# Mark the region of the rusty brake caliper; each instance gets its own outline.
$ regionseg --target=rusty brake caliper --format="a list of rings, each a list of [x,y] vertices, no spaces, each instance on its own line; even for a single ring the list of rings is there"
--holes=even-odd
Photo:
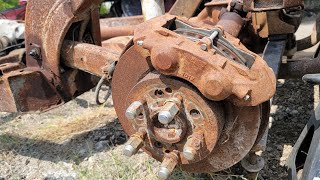
[[[216,172],[230,167],[241,160],[250,150],[257,140],[258,134],[263,132],[261,124],[268,119],[261,117],[261,105],[272,97],[275,92],[275,75],[262,58],[246,49],[239,40],[224,32],[223,26],[217,26],[213,29],[199,29],[195,23],[191,26],[174,16],[166,15],[141,24],[135,31],[134,44],[123,54],[118,63],[113,78],[113,99],[118,116],[125,130],[131,137],[124,149],[125,154],[131,156],[141,147],[155,158],[162,162],[159,172],[159,177],[166,178],[171,174],[174,167],[179,164],[183,169],[193,172]]]

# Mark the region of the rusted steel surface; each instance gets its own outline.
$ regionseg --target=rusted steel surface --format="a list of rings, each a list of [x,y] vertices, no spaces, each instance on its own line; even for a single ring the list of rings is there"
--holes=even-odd
[[[62,51],[61,54],[63,58],[61,59],[63,59],[62,63],[69,67],[76,69],[79,69],[101,77],[104,75],[103,69],[105,66],[109,66],[113,63],[118,60],[120,56],[122,51],[118,52],[116,51],[112,51],[112,49],[108,49],[94,45],[90,44],[82,43],[78,43],[70,41],[65,41],[62,47]]]
[[[101,2],[98,0],[93,1],[75,0],[69,1],[57,0],[59,1],[51,0],[33,0],[35,1],[28,2],[26,18],[26,50],[28,53],[36,46],[40,47],[41,51],[41,61],[35,59],[31,56],[27,56],[27,66],[30,67],[41,68],[44,73],[49,80],[53,82],[55,86],[61,86],[60,71],[59,67],[60,61],[60,51],[62,44],[62,42],[72,24],[91,16],[95,7]],[[95,26],[99,27],[99,23],[95,23]],[[93,34],[97,35],[94,30],[93,30]],[[91,28],[94,29],[98,28]]]
[[[227,56],[223,56],[218,53],[219,49],[213,49],[213,46],[218,46],[216,41],[206,39],[205,35],[196,32],[189,28],[189,31],[183,30],[184,25],[173,16],[167,15],[139,25],[134,34],[134,45],[127,50],[121,57],[114,74],[112,87],[114,104],[120,121],[126,132],[131,135],[142,130],[148,133],[143,149],[160,161],[165,157],[166,152],[177,152],[180,164],[184,170],[195,172],[215,172],[228,168],[240,161],[263,135],[268,119],[268,114],[262,112],[262,103],[270,99],[275,91],[275,77],[272,71],[260,57],[249,51],[235,38],[228,33],[220,34],[235,46],[229,48],[240,49],[251,54],[255,58],[251,67]],[[173,113],[174,118],[167,123],[160,121],[160,113],[167,109],[166,103],[177,97],[181,97],[181,103],[177,114],[174,106],[168,113]],[[220,23],[219,27],[226,30],[233,27],[235,37],[243,25],[236,26]],[[128,110],[132,115],[132,109],[128,109],[137,102],[142,104],[136,116],[126,116]],[[223,87],[231,88],[232,95],[225,95]],[[231,20],[237,22],[238,18],[229,17],[221,20]],[[222,96],[211,96],[217,91],[221,92]],[[236,82],[243,84],[237,88]],[[171,27],[177,27],[176,31]],[[191,24],[196,25],[196,21]],[[203,29],[202,33],[207,30]],[[195,87],[190,86],[192,83]]]
[[[62,102],[62,99],[55,89],[46,79],[43,75],[39,72],[24,70],[17,70],[0,76],[0,94],[1,92],[0,101],[1,99],[0,108],[0,112],[29,112],[43,110],[47,110],[54,107],[58,105]],[[41,84],[41,86],[38,85]]]
[[[186,17],[188,18],[192,17],[195,13],[197,9],[200,5],[202,1],[203,0],[177,0],[169,12],[169,14]]]
[[[271,10],[288,8],[293,7],[302,6],[303,8],[303,0],[244,0],[244,8],[248,11],[264,11]]]
[[[275,94],[275,77],[272,71],[261,57],[250,52],[238,41],[229,35],[227,38],[234,46],[242,51],[252,54],[254,58],[254,64],[249,68],[240,66],[234,61],[230,61],[217,53],[215,49],[211,49],[210,40],[204,41],[198,43],[194,43],[178,36],[173,32],[162,27],[175,17],[169,16],[165,16],[151,21],[147,24],[142,25],[135,30],[134,42],[143,41],[143,48],[150,51],[151,61],[154,67],[160,72],[164,74],[178,77],[187,80],[198,88],[202,94],[211,100],[218,101],[226,99],[240,106],[256,106],[270,99]],[[199,45],[207,43],[208,51],[203,51]],[[216,59],[213,63],[209,59]],[[251,96],[247,100],[246,96]]]
[[[291,34],[290,33],[295,33],[297,24],[295,23],[291,24],[284,21],[280,18],[279,14],[281,14],[281,11],[275,10],[276,11],[256,12],[252,13],[252,23],[254,28],[256,32],[259,36],[263,38],[267,38],[270,35]],[[298,16],[297,20],[300,19],[298,14]]]
[[[150,71],[150,63],[148,63],[148,58],[147,51],[142,47],[135,45],[128,50],[122,57],[117,66],[113,79],[113,97],[116,111],[124,129],[129,135],[133,134],[139,129],[146,127],[149,129],[160,129],[161,125],[153,124],[157,121],[151,118],[157,113],[153,112],[146,107],[153,107],[150,99],[156,98],[156,95],[163,95],[162,99],[165,99],[177,92],[181,92],[183,97],[183,102],[187,104],[191,102],[204,102],[197,105],[198,109],[204,116],[205,124],[202,126],[194,126],[203,128],[209,133],[204,136],[204,144],[199,148],[204,148],[198,152],[195,159],[191,161],[186,160],[183,156],[181,152],[188,136],[194,133],[196,129],[192,128],[191,122],[197,123],[194,121],[188,121],[185,135],[181,129],[181,136],[177,146],[181,153],[180,156],[183,169],[190,171],[209,172],[222,170],[231,166],[241,160],[249,151],[255,142],[259,130],[260,116],[259,107],[252,107],[238,108],[230,104],[224,108],[229,112],[222,113],[221,104],[207,101],[202,95],[184,82],[155,74],[144,75]],[[154,143],[161,142],[158,148],[153,147],[146,142],[145,150],[158,160],[162,160],[165,150],[173,151],[169,141],[162,138],[168,133],[161,135],[153,134],[159,132],[151,130],[154,140],[150,141]],[[135,100],[145,101],[151,103],[145,106],[147,112],[143,114],[142,118],[136,122],[132,124],[132,120],[128,120],[125,115],[126,108]],[[182,118],[190,113],[190,109],[186,106],[177,118],[177,122]],[[154,93],[160,89],[164,94],[158,93]],[[221,130],[224,121],[226,129]],[[222,114],[227,114],[227,117],[223,117]],[[209,130],[213,127],[217,130]],[[198,117],[196,113],[193,118]],[[205,118],[208,114],[210,118]],[[173,91],[167,90],[168,87]],[[239,148],[240,151],[234,150]],[[217,143],[217,136],[219,139]]]
[[[212,1],[205,4],[205,8],[195,17],[190,18],[190,22],[194,22],[198,23],[202,22],[206,24],[212,25],[216,25],[220,18],[221,13],[224,13],[226,8],[229,6],[229,0],[226,0],[222,1],[218,1],[220,2]],[[235,22],[230,22],[233,23]]]
[[[8,54],[8,55],[0,57],[0,65],[7,63],[15,63],[22,62],[22,60],[25,54],[25,49],[17,49],[12,51]]]
[[[113,27],[126,26],[130,26],[137,25],[143,22],[144,22],[143,16],[132,16],[128,17],[122,17],[110,18],[106,18],[100,19],[100,25],[102,28],[106,26],[107,27]]]
[[[103,26],[105,27],[101,27],[101,39],[103,40],[107,40],[115,37],[122,36],[132,36],[136,27],[137,26],[127,26],[111,27]]]
[[[218,26],[222,26],[225,31],[234,37],[238,37],[239,34],[242,29],[243,25],[244,25],[244,21],[240,15],[236,13],[232,12],[225,12],[220,15],[219,20],[216,25]]]

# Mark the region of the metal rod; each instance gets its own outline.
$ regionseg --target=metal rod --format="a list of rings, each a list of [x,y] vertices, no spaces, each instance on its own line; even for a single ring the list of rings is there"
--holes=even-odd
[[[306,74],[315,74],[320,73],[320,59],[318,58],[309,58],[311,59],[299,60],[292,60],[286,63],[281,65],[279,73],[279,78],[284,79],[300,79]]]
[[[63,57],[62,62],[65,65],[72,68],[81,70],[98,76],[101,77],[106,73],[104,72],[103,71],[103,67],[104,68],[111,65],[116,61],[119,59],[121,52],[117,53],[114,49],[113,51],[102,47],[90,44],[75,42],[69,41],[65,41],[63,44],[61,53],[61,57]]]

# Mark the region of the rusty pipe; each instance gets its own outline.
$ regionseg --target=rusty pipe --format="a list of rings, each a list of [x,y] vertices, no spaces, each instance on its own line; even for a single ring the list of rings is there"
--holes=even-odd
[[[106,48],[90,44],[70,41],[64,41],[61,52],[62,62],[66,66],[74,69],[78,69],[89,73],[101,77],[105,74],[104,69],[112,64],[119,59],[121,53],[114,50],[106,49]]]
[[[101,39],[103,40],[107,40],[115,37],[122,36],[132,36],[134,34],[134,30],[136,26],[134,25],[130,25],[128,26],[122,26],[114,27],[102,26],[101,29]]]
[[[224,29],[224,31],[230,34],[235,37],[239,37],[238,36],[244,24],[244,21],[240,15],[234,12],[225,12],[220,15],[219,20],[217,24],[218,26],[222,26]]]
[[[320,73],[320,59],[318,58],[309,58],[311,59],[299,60],[293,60],[284,64],[281,65],[279,73],[279,78],[282,79],[293,79],[297,78],[301,79],[305,74],[313,74]]]
[[[108,18],[104,18],[100,19],[100,25],[101,27],[105,26],[112,27],[124,26],[137,25],[143,22],[144,22],[143,16],[141,15],[142,16],[138,16],[122,17]]]
[[[133,32],[136,26],[137,25],[142,23],[143,22],[144,22],[143,16],[132,16],[130,17],[112,18],[108,18],[100,19],[101,38],[103,42],[103,40],[107,40],[115,37],[122,36],[129,36],[133,35]]]

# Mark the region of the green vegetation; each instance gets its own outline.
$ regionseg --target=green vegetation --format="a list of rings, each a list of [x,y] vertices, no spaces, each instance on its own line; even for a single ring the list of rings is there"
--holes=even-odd
[[[0,0],[0,11],[1,11],[14,7],[18,5],[18,0]]]

